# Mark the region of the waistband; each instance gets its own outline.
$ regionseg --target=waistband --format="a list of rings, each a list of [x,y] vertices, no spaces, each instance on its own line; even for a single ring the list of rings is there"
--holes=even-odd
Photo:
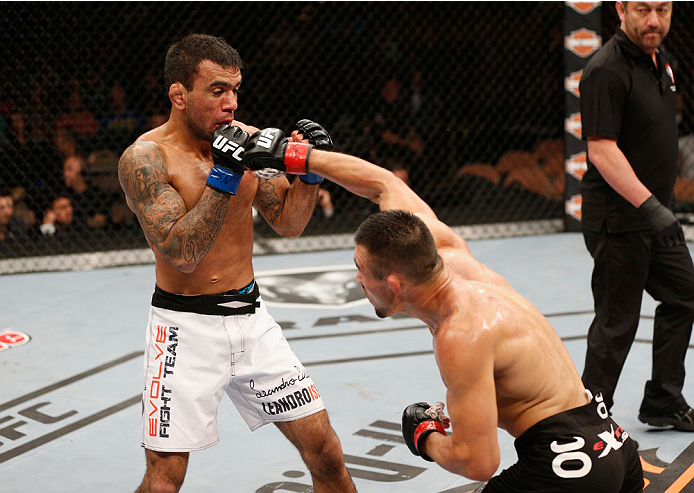
[[[184,295],[171,293],[164,290],[155,285],[155,289],[152,299],[151,306],[176,311],[202,314],[207,315],[229,315],[252,314],[260,307],[258,284],[253,280],[249,285],[239,290],[231,290],[220,294],[204,295]]]
[[[587,427],[600,425],[606,422],[610,422],[609,417],[604,419],[599,415],[598,407],[601,401],[592,398],[590,402],[582,406],[564,411],[548,417],[536,423],[515,440],[514,445],[516,449],[519,453],[538,445],[541,441],[541,437],[546,434],[554,440],[562,434],[567,432],[575,434],[579,433]]]

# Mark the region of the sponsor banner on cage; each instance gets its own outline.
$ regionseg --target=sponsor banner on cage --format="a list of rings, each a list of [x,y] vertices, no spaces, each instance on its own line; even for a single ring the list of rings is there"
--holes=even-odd
[[[565,132],[565,166],[566,180],[564,197],[565,201],[565,226],[567,231],[580,231],[581,205],[580,184],[587,167],[586,153],[587,149],[586,142],[582,140],[582,131],[580,111],[580,93],[579,86],[584,67],[592,55],[599,50],[602,44],[601,28],[602,24],[602,2],[577,2],[565,2],[563,29],[564,43]]]
[[[580,98],[579,85],[583,70],[579,70],[571,73],[565,77],[564,87],[567,92],[574,95],[576,98]]]
[[[602,2],[587,2],[571,1],[567,1],[566,5],[574,10],[579,14],[583,15],[587,15],[600,6],[601,6]]]
[[[567,173],[576,179],[580,181],[587,170],[587,152],[581,152],[576,154],[571,155],[566,161],[565,165]]]
[[[585,58],[589,57],[600,48],[602,42],[601,37],[594,31],[583,28],[570,32],[565,38],[565,48],[581,58]]]

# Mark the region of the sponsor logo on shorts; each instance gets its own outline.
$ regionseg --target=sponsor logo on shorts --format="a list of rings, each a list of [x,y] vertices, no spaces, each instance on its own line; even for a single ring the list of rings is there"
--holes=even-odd
[[[587,476],[592,469],[593,461],[589,455],[582,450],[586,444],[585,438],[575,436],[572,442],[560,444],[554,440],[550,445],[551,451],[558,455],[552,461],[552,470],[559,477],[565,479],[581,478]],[[619,427],[615,430],[613,424],[610,424],[610,429],[596,435],[600,439],[594,443],[591,448],[595,451],[601,451],[597,459],[605,458],[609,453],[620,449],[625,441],[629,436],[626,431]]]
[[[154,359],[156,371],[152,376],[148,384],[149,388],[149,436],[169,439],[169,430],[171,419],[171,403],[173,396],[172,388],[166,387],[164,380],[167,376],[173,375],[176,361],[176,350],[178,343],[178,327],[170,327],[158,325],[155,340],[153,345],[156,355]]]
[[[301,367],[295,366],[297,373],[297,377],[292,377],[286,380],[283,376],[281,379],[281,383],[269,389],[262,389],[256,390],[255,385],[255,381],[251,380],[249,383],[250,388],[255,391],[256,398],[264,398],[279,392],[304,380],[310,376],[306,369]]]
[[[262,406],[264,412],[269,415],[277,415],[306,405],[321,397],[314,384],[310,384],[274,400],[261,402]],[[255,392],[255,396],[259,399],[264,399],[287,390],[291,387],[299,385],[310,376],[307,370],[300,366],[294,366],[297,372],[296,376],[286,379],[282,377],[280,383],[270,388],[262,389],[257,389],[254,379],[249,382],[250,389]]]
[[[320,399],[320,395],[317,390],[314,384],[312,384],[278,399],[275,401],[262,402],[262,407],[264,412],[269,415],[278,415],[298,408],[306,405],[315,400]]]

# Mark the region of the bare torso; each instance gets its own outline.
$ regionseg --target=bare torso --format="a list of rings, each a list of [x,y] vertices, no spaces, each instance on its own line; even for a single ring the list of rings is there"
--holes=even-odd
[[[193,271],[188,273],[179,271],[171,265],[157,248],[150,243],[155,255],[157,285],[167,291],[180,294],[213,294],[241,288],[249,284],[254,277],[252,261],[253,239],[252,205],[258,186],[258,179],[246,172],[237,194],[229,199],[227,211],[220,231],[211,248]],[[176,141],[163,126],[146,133],[140,137],[139,141],[149,141],[157,144],[165,156],[165,166],[168,171],[169,184],[180,194],[188,211],[197,203],[206,186],[206,179],[213,164],[211,158],[202,158],[177,145]],[[250,128],[238,122],[234,122],[246,129]]]
[[[444,376],[450,363],[448,353],[437,342],[444,338],[450,344],[452,332],[461,331],[463,336],[453,338],[456,342],[455,354],[461,359],[472,353],[476,354],[488,352],[492,360],[498,417],[498,426],[516,437],[541,420],[553,415],[588,403],[584,387],[570,356],[556,332],[543,315],[527,300],[519,294],[500,276],[476,261],[468,251],[457,249],[442,249],[440,253],[452,280],[440,295],[449,300],[455,300],[444,321],[433,331],[435,355]]]

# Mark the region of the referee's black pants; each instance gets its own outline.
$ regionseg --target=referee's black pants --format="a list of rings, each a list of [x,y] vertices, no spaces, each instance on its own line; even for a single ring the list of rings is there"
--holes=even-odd
[[[622,233],[608,233],[604,227],[600,233],[583,229],[585,243],[594,261],[592,288],[596,315],[589,329],[587,351],[582,379],[586,387],[594,393],[601,388],[608,410],[612,407],[615,388],[638,327],[642,297],[644,289],[660,303],[656,309],[653,332],[652,360],[652,377],[646,384],[640,412],[657,415],[682,409],[687,405],[682,393],[685,374],[684,361],[694,321],[694,266],[686,244],[670,247],[661,247],[649,231],[638,231]]]

